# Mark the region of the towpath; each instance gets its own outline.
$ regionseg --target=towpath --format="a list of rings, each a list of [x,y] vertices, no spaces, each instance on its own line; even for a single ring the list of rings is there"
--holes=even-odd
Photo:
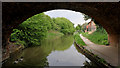
[[[80,36],[83,40],[87,46],[85,46],[86,49],[97,55],[101,58],[102,58],[113,66],[118,66],[118,48],[110,46],[101,45],[95,44],[89,40],[85,37],[81,36],[83,35],[81,33]]]

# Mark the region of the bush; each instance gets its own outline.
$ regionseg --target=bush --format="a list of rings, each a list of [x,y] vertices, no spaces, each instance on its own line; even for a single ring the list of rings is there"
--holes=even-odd
[[[53,19],[49,17],[50,16],[43,14],[45,13],[42,13],[35,15],[29,18],[18,26],[16,29],[13,29],[13,32],[10,37],[10,41],[15,42],[18,40],[20,41],[15,44],[19,44],[19,42],[24,41],[26,44],[26,46],[35,45],[33,46],[39,45],[41,44],[41,40],[45,39],[47,36],[48,31],[51,30],[56,30],[65,34],[65,35],[69,34],[73,34],[75,30],[74,26],[71,21],[68,20],[68,19],[61,17],[63,18],[57,17],[59,18],[53,18]],[[52,34],[52,33],[50,34],[54,36],[56,34]]]

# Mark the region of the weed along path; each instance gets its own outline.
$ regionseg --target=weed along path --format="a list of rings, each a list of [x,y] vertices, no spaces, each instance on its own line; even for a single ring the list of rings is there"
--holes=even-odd
[[[102,58],[113,66],[118,66],[118,49],[114,47],[102,45],[95,44],[93,43],[85,37],[81,36],[83,35],[81,33],[80,36],[83,40],[87,46],[84,46],[85,48],[99,57]]]

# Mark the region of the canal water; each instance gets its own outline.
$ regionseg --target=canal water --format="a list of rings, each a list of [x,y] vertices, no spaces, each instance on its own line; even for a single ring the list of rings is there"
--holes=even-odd
[[[73,36],[69,35],[71,36],[64,36],[52,39],[47,39],[43,40],[40,46],[30,47],[23,50],[22,52],[18,53],[18,52],[13,54],[12,56],[11,54],[11,58],[9,58],[4,64],[3,62],[3,67],[6,66],[83,66],[90,65],[88,64],[92,62],[91,61],[76,49],[79,49],[75,47],[77,46],[73,44],[74,40]],[[16,64],[14,63],[17,62]]]

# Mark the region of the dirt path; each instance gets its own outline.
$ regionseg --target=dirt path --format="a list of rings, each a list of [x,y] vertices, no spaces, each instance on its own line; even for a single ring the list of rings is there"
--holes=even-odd
[[[99,56],[99,57],[104,59],[109,63],[114,66],[118,66],[118,49],[116,47],[101,45],[95,44],[91,42],[91,41],[86,38],[81,35],[83,34],[80,34],[80,36],[86,44],[87,46],[84,47],[93,53]]]

